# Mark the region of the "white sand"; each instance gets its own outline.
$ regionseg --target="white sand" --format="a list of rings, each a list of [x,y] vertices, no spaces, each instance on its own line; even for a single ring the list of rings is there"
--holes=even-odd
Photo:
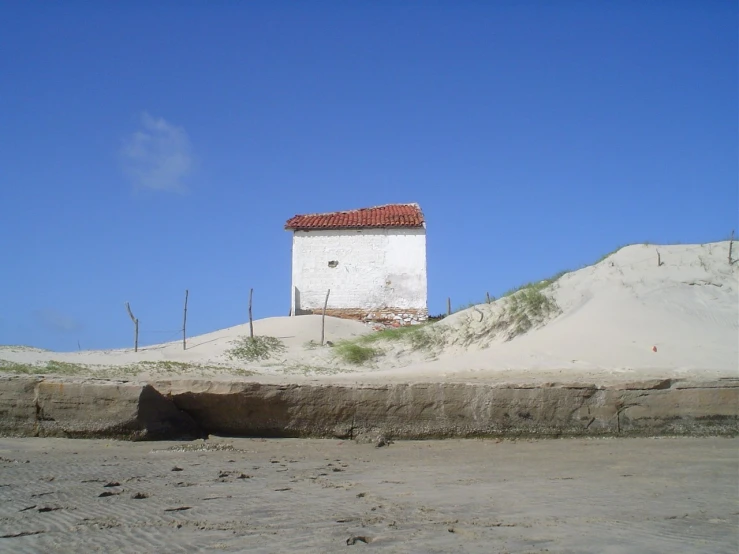
[[[142,348],[136,354],[132,349],[63,353],[16,347],[0,347],[0,360],[24,364],[44,364],[50,360],[86,365],[94,372],[113,367],[146,377],[162,375],[163,368],[140,362],[176,362],[192,364],[192,368],[169,367],[168,372],[209,375],[254,372],[253,378],[263,380],[329,379],[333,381],[464,380],[628,380],[658,377],[685,377],[707,379],[739,376],[739,264],[728,263],[729,241],[700,245],[637,245],[626,247],[597,264],[565,275],[543,292],[557,303],[557,310],[526,332],[506,341],[506,332],[489,332],[510,300],[506,299],[462,311],[426,328],[441,336],[435,348],[413,351],[408,342],[376,343],[384,354],[359,367],[337,360],[334,349],[308,343],[320,340],[321,316],[280,317],[254,321],[255,334],[278,337],[286,349],[267,360],[246,363],[230,360],[226,353],[235,338],[248,335],[248,324],[190,338],[185,352],[180,341]],[[374,332],[369,327],[357,322],[326,317],[326,339],[334,342]]]
[[[146,362],[173,362],[198,366],[256,369],[260,372],[275,373],[274,368],[324,362],[331,358],[328,345],[322,349],[318,347],[321,336],[321,316],[309,316],[268,318],[254,321],[254,335],[259,336],[268,336],[277,338],[284,344],[285,350],[274,354],[268,360],[246,363],[231,359],[227,352],[234,347],[234,341],[249,336],[250,331],[248,323],[187,339],[187,349],[183,349],[182,340],[151,346],[140,347],[137,353],[132,348],[98,351],[66,352],[62,353],[26,347],[0,346],[0,359],[23,364],[44,364],[51,360],[88,366],[94,369],[112,366],[129,366]],[[330,317],[325,318],[325,340],[331,342],[354,338],[373,332],[370,327],[359,322]]]
[[[491,340],[479,340],[467,346],[457,345],[446,347],[432,364],[415,361],[403,367],[407,373],[424,372],[431,366],[437,372],[484,376],[492,372],[525,372],[569,376],[621,375],[628,377],[679,376],[705,378],[728,376],[739,377],[739,264],[728,265],[728,241],[714,244],[666,246],[638,245],[626,247],[596,265],[564,275],[548,291],[561,309],[561,314],[540,327],[508,341],[501,337]],[[451,326],[460,342],[459,330],[469,325],[478,329],[487,324],[497,307],[485,304],[452,315],[439,324]],[[657,266],[657,251],[664,265]]]

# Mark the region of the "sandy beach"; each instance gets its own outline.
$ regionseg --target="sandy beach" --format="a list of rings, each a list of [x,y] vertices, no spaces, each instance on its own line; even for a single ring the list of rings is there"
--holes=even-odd
[[[0,405],[8,433],[48,438],[0,438],[0,551],[17,552],[334,552],[363,548],[390,552],[735,553],[739,547],[739,439],[712,437],[517,439],[398,441],[385,447],[355,440],[213,438],[217,435],[356,437],[394,430],[394,437],[539,436],[563,433],[706,434],[736,435],[735,382],[739,374],[739,305],[738,266],[727,264],[729,242],[700,245],[627,247],[589,267],[529,287],[493,302],[476,305],[422,328],[421,333],[367,340],[376,330],[359,322],[326,317],[327,345],[319,345],[321,316],[267,318],[253,323],[257,337],[274,337],[281,346],[259,360],[234,359],[229,352],[248,333],[247,324],[188,339],[187,351],[179,342],[116,350],[60,353],[24,346],[0,346],[0,372],[7,373]],[[212,437],[190,442],[121,442],[113,440],[57,439],[49,436],[122,436],[124,429],[150,430],[175,413],[191,418]],[[356,365],[336,354],[344,343],[372,351],[372,357]]]
[[[739,1],[618,1],[334,2],[1,2],[0,12],[0,554],[350,553],[465,554],[739,554],[739,80]]]
[[[737,494],[739,483],[738,440],[722,438],[636,439],[575,439],[532,441],[461,440],[397,442],[384,447],[333,440],[212,438],[208,441],[137,443],[98,440],[22,439],[0,438],[0,552],[187,552],[211,550],[230,552],[334,552],[366,549],[391,552],[574,552],[734,553],[739,548]]]

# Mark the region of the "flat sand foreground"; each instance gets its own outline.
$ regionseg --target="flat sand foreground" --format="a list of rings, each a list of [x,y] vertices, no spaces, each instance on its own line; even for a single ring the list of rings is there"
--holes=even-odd
[[[736,553],[739,547],[739,439],[720,438],[602,439],[569,439],[532,441],[460,440],[397,442],[385,447],[336,440],[215,438],[191,442],[135,442],[26,438],[0,438],[0,552],[188,552],[212,550],[231,552],[341,552],[366,549],[393,552],[601,552],[605,553],[686,552]]]

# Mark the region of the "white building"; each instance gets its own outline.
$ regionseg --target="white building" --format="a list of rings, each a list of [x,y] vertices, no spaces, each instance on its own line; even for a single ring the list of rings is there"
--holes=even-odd
[[[299,315],[322,312],[327,292],[330,288],[326,313],[333,316],[370,321],[395,322],[402,324],[411,324],[426,320],[428,316],[427,300],[426,231],[423,214],[418,204],[392,204],[357,210],[296,216],[287,221],[285,228],[293,232],[292,251],[292,315]]]

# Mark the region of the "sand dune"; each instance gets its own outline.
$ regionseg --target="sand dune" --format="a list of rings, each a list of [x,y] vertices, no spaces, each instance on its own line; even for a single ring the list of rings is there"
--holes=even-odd
[[[739,376],[739,264],[729,264],[729,241],[700,245],[636,245],[625,247],[594,265],[562,275],[553,282],[540,284],[502,299],[466,309],[422,330],[431,338],[419,349],[405,340],[372,342],[378,356],[359,366],[342,360],[330,346],[319,347],[321,316],[279,317],[254,321],[255,335],[277,337],[285,347],[264,360],[238,361],[227,356],[236,339],[249,335],[248,323],[188,339],[188,349],[183,351],[181,341],[145,347],[136,353],[131,349],[60,353],[25,347],[0,347],[0,357],[7,369],[13,364],[36,365],[42,373],[49,361],[81,365],[91,372],[136,374],[143,377],[174,373],[197,374],[245,374],[260,380],[328,379],[356,381],[454,379],[468,380],[602,378],[620,379],[687,376],[711,379],[726,376]],[[326,317],[326,338],[333,343],[355,339],[375,332],[363,323]]]
[[[714,244],[669,246],[636,245],[624,248],[593,266],[564,275],[541,292],[556,302],[556,309],[533,329],[508,341],[506,334],[489,332],[506,299],[489,305],[483,304],[452,315],[438,325],[448,330],[445,346],[431,365],[441,371],[497,371],[516,370],[577,372],[582,370],[618,373],[710,376],[739,374],[739,266],[728,264],[728,242]],[[406,356],[396,353],[406,372],[424,371],[430,364]],[[463,341],[469,334],[476,334],[472,341]]]
[[[196,363],[209,363],[232,362],[225,353],[233,347],[233,340],[249,336],[249,324],[246,323],[187,339],[187,349],[183,351],[183,345],[181,340],[139,348],[138,353],[132,348],[109,350],[70,352],[56,352],[22,346],[0,346],[0,358],[22,362],[34,363],[47,361],[52,359],[78,363],[123,365],[143,361],[158,361],[163,360]],[[274,317],[254,321],[254,331],[256,336],[272,336],[280,339],[287,348],[288,352],[310,350],[310,341],[318,342],[320,338],[321,324],[321,316],[308,315],[299,317]],[[326,341],[349,339],[372,332],[371,328],[359,322],[330,317],[326,317],[325,332]]]

